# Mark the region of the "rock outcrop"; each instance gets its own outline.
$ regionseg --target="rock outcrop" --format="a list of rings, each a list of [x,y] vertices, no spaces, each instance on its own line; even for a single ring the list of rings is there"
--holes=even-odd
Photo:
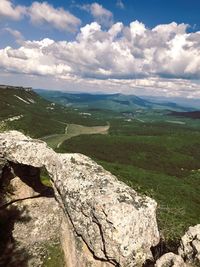
[[[165,254],[160,258],[158,259],[155,265],[155,267],[187,267],[182,258],[182,257],[173,253],[170,252]]]
[[[189,227],[188,231],[185,234],[181,239],[181,244],[179,248],[179,253],[186,262],[199,266],[200,266],[200,224],[197,225],[192,227]]]
[[[1,155],[1,150],[0,153],[0,179],[1,179],[3,171],[3,169],[6,163],[6,160],[4,159],[2,153]]]
[[[71,242],[67,249],[66,255],[74,255],[74,258],[81,258],[82,260],[78,262],[72,259],[71,262],[67,262],[67,266],[74,267],[97,266],[117,266],[126,267],[141,266],[147,259],[151,259],[151,247],[157,245],[159,241],[159,235],[156,218],[156,202],[152,199],[148,197],[139,195],[132,189],[123,183],[118,181],[115,176],[105,170],[89,158],[80,154],[57,154],[43,142],[39,140],[34,140],[16,131],[12,131],[0,134],[0,151],[4,159],[19,166],[24,165],[31,166],[37,168],[45,167],[51,179],[56,197],[65,214],[65,221],[62,226],[63,240],[63,244],[67,245],[65,241]]]
[[[60,226],[61,220],[63,216],[62,211],[59,207],[58,203],[55,200],[55,198],[50,198],[43,196],[37,197],[38,193],[36,192],[30,187],[23,182],[17,177],[16,177],[11,181],[11,185],[13,189],[12,200],[19,200],[14,203],[18,210],[21,214],[22,220],[16,221],[14,225],[13,232],[13,236],[18,245],[18,250],[21,251],[26,250],[27,256],[29,259],[27,265],[28,267],[41,266],[43,262],[48,260],[48,248],[51,247],[59,247],[60,235]],[[21,198],[24,201],[20,201]]]

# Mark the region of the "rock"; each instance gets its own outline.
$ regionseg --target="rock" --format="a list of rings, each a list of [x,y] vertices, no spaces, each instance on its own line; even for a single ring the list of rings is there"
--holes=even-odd
[[[34,189],[30,187],[22,181],[19,177],[16,177],[11,180],[10,184],[12,187],[14,191],[13,193],[9,195],[9,201],[20,200],[20,199],[31,198],[39,195],[38,194],[38,193],[33,190]]]
[[[25,251],[29,258],[28,265],[30,267],[36,266],[38,267],[43,265],[44,257],[48,257],[48,250],[55,242],[59,243],[60,235],[60,227],[61,219],[63,216],[62,212],[54,198],[39,197],[39,198],[30,199],[24,200],[15,204],[20,212],[21,211],[21,219],[15,222],[13,232],[13,236],[17,243],[19,251]]]
[[[182,257],[171,252],[165,254],[160,258],[156,261],[155,267],[187,267],[182,258]]]
[[[66,266],[75,266],[80,267],[78,266],[84,267],[88,266],[95,267],[113,267],[113,264],[110,263],[106,261],[103,261],[95,259],[85,243],[83,243],[81,237],[80,237],[74,233],[73,228],[71,224],[67,218],[65,217],[62,222],[61,227],[60,237],[62,246],[64,253],[64,255]],[[77,250],[78,252],[78,258],[77,255]]]
[[[36,192],[30,187],[22,181],[19,177],[16,177],[11,179],[9,186],[12,190],[4,195],[4,208],[0,208],[1,221],[6,218],[8,227],[3,224],[1,226],[1,232],[5,231],[11,237],[7,239],[4,238],[4,247],[3,252],[0,256],[0,266],[18,266],[37,267],[42,266],[45,257],[47,257],[49,253],[49,247],[54,247],[55,242],[59,243],[60,235],[60,224],[63,213],[58,204],[55,198],[49,198],[42,196]]]
[[[12,214],[11,217],[15,222],[12,227],[12,239],[14,240],[13,245],[15,249],[10,253],[8,265],[11,266],[19,266],[36,267],[42,266],[45,257],[47,257],[49,252],[49,247],[54,246],[55,242],[59,244],[60,236],[60,230],[61,218],[63,218],[63,213],[54,197],[45,197],[40,194],[21,180],[18,176],[11,179],[9,186],[13,190],[9,193],[7,193],[4,197],[9,205],[6,205],[7,210],[7,214]],[[5,266],[6,259],[0,258],[0,266]],[[15,248],[15,243],[18,246]],[[4,261],[2,265],[1,264]]]
[[[3,156],[1,152],[1,147],[0,150],[0,208],[3,204],[4,206],[5,200],[5,184],[10,182],[4,181],[4,179],[3,179],[5,167],[7,166],[7,162],[5,158]]]
[[[185,234],[181,239],[181,244],[179,248],[179,253],[184,259],[186,261],[192,264],[196,264],[196,265],[200,266],[200,224],[197,225],[193,227],[189,227],[188,231]]]
[[[2,178],[3,170],[3,169],[6,164],[6,161],[2,156],[0,152],[0,180]]]
[[[23,164],[39,168],[45,167],[51,178],[56,197],[63,209],[71,232],[76,242],[74,250],[77,258],[82,254],[88,259],[88,252],[97,259],[117,266],[126,267],[141,266],[147,259],[151,259],[152,256],[150,248],[159,242],[159,235],[156,218],[156,209],[157,205],[155,201],[148,197],[139,195],[132,189],[123,183],[118,181],[116,177],[102,168],[89,158],[80,154],[57,154],[43,142],[39,140],[34,140],[16,131],[12,131],[0,134],[0,149],[5,159],[18,165]],[[70,267],[83,267],[82,263],[78,264]],[[70,234],[66,226],[66,235]],[[91,266],[97,266],[93,262]]]

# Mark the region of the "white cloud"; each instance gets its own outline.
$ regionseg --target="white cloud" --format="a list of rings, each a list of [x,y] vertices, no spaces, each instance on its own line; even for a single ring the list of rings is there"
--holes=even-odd
[[[94,3],[90,4],[86,4],[81,7],[83,9],[91,13],[94,19],[100,24],[107,27],[112,25],[113,23],[113,16],[112,12],[111,12],[103,7],[103,6],[97,3]]]
[[[136,21],[131,23],[128,28],[121,23],[117,23],[113,25],[106,31],[101,28],[100,24],[94,22],[81,28],[74,41],[56,41],[48,39],[44,39],[40,41],[24,41],[20,48],[16,49],[9,47],[0,50],[0,67],[3,72],[25,74],[37,77],[48,77],[48,81],[57,79],[59,85],[65,81],[76,84],[81,87],[105,88],[109,91],[118,90],[122,90],[127,93],[133,90],[149,90],[170,95],[187,94],[200,97],[200,85],[195,81],[200,81],[200,32],[187,33],[187,25],[173,23],[165,25],[160,25],[152,29],[147,29],[143,23]]]
[[[22,6],[18,5],[19,6],[14,6],[11,0],[0,0],[0,17],[7,18],[13,20],[20,20],[26,12],[26,8]]]
[[[8,58],[9,57],[14,58],[21,59],[25,60],[28,59],[28,58],[24,52],[23,50],[17,49],[13,49],[11,48],[6,50]]]
[[[116,6],[122,9],[126,8],[125,7],[125,6],[122,0],[117,0],[116,2]]]
[[[7,27],[2,30],[5,32],[7,32],[12,35],[15,39],[17,43],[22,44],[24,39],[24,37],[20,31],[12,29],[12,28]]]
[[[51,5],[46,2],[33,2],[31,6],[29,7],[21,6],[19,5],[15,6],[12,2],[11,0],[0,0],[0,17],[8,19],[16,20],[20,20],[21,19],[25,16],[29,18],[33,24],[37,25],[41,25],[46,24],[52,27],[61,31],[67,31],[72,32],[76,31],[78,27],[81,23],[80,19],[76,17],[68,11],[63,9],[64,8],[55,8]]]
[[[41,2],[43,3],[37,2],[33,2],[31,6],[29,8],[28,15],[30,16],[32,24],[48,24],[59,30],[64,31],[68,31],[73,32],[77,30],[77,28],[81,23],[80,19],[79,19],[67,11],[62,8],[55,8],[46,2]]]

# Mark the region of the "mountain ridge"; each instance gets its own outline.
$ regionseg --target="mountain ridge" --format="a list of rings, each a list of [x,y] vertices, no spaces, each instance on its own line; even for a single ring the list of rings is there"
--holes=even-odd
[[[63,105],[68,106],[75,108],[89,109],[94,108],[102,110],[103,109],[114,111],[132,111],[138,109],[165,109],[165,110],[169,109],[173,111],[190,111],[195,109],[187,107],[182,106],[172,102],[166,103],[162,103],[158,101],[153,103],[151,100],[145,99],[135,95],[127,95],[120,93],[107,94],[101,93],[103,94],[85,93],[87,92],[79,93],[71,93],[59,91],[54,91],[39,89],[34,89],[35,93],[36,92],[46,99]]]

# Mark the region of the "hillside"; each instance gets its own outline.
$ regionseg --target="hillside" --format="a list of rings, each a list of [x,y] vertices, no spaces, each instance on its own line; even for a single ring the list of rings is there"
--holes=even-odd
[[[198,110],[200,106],[200,98],[191,98],[185,97],[165,96],[152,96],[148,95],[148,96],[143,95],[139,96],[144,99],[152,102],[167,103],[175,103],[179,105],[184,107],[191,108],[193,111],[194,109]]]
[[[170,115],[177,117],[182,117],[194,119],[200,119],[200,111],[193,111],[189,112],[172,112]]]
[[[6,86],[0,85],[0,116],[1,128],[10,129],[14,129],[19,130],[33,137],[42,137],[48,135],[65,133],[65,130],[67,123],[75,123],[90,126],[90,125],[94,126],[99,124],[101,125],[106,124],[101,121],[95,120],[91,118],[86,118],[77,112],[68,108],[59,105],[53,102],[46,100],[35,92],[30,88],[16,87],[10,86]]]
[[[176,115],[184,112],[175,112],[176,116],[172,118],[170,114],[174,110],[160,104],[159,108],[150,102],[134,96],[127,96],[118,94],[110,95],[72,94],[57,92],[57,98],[53,97],[56,92],[48,91],[42,91],[44,98],[28,88],[9,87],[0,89],[0,121],[6,124],[5,128],[19,130],[33,137],[39,137],[51,147],[61,153],[83,153],[101,164],[108,170],[134,189],[155,199],[158,203],[158,218],[159,226],[169,248],[176,249],[178,241],[189,225],[193,225],[199,222],[199,183],[200,155],[199,138],[200,125],[198,120],[187,118],[181,118]],[[56,104],[57,102],[64,105]],[[126,107],[123,111],[122,107]]]
[[[187,111],[190,108],[185,108],[174,103],[169,102],[167,103],[158,102],[160,101],[154,102],[138,97],[134,95],[112,94],[100,94],[78,93],[69,93],[57,91],[52,91],[37,89],[36,92],[46,99],[61,104],[65,106],[70,106],[74,108],[79,108],[84,109],[88,111],[107,110],[118,112],[131,111],[135,111],[139,109],[146,110],[158,109],[163,110]]]

